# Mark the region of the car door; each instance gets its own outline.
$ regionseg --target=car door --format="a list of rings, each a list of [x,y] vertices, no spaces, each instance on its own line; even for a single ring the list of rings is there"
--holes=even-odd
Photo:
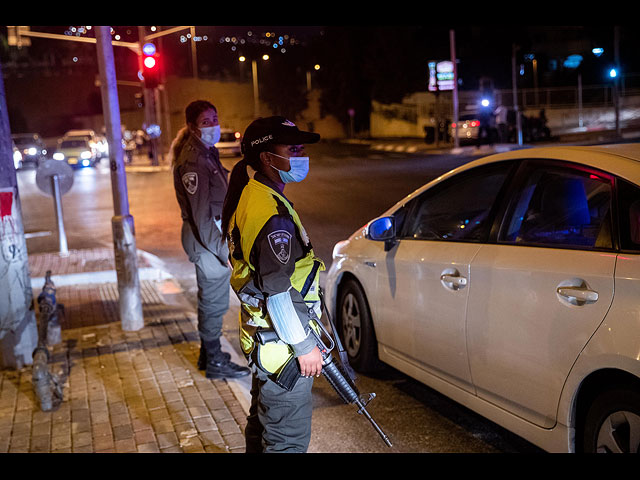
[[[465,322],[470,264],[488,233],[492,217],[492,208],[513,163],[503,163],[478,167],[444,181],[421,194],[396,215],[398,232],[396,243],[376,265],[377,276],[376,310],[386,325],[378,337],[384,339],[386,352],[410,363],[412,367],[425,370],[462,388],[472,390],[466,350]]]
[[[558,401],[565,380],[576,358],[606,314],[612,302],[616,259],[612,237],[612,178],[602,173],[565,163],[530,161],[522,169],[495,243],[482,246],[471,263],[471,288],[469,293],[467,321],[469,365],[477,394],[490,402],[542,427],[549,428],[555,424]]]

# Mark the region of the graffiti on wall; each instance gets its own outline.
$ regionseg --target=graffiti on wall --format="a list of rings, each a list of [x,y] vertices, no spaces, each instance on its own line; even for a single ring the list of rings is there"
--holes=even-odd
[[[26,247],[26,242],[22,230],[22,223],[17,200],[17,191],[13,188],[2,188],[0,192],[0,338],[4,329],[14,330],[16,326],[20,324],[26,315],[32,295],[30,287]]]

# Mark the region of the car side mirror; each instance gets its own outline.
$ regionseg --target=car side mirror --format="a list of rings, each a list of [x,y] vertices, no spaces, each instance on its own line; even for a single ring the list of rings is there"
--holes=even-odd
[[[368,224],[366,231],[366,238],[376,241],[385,241],[385,251],[390,250],[395,244],[395,222],[393,217],[383,217],[375,220]]]

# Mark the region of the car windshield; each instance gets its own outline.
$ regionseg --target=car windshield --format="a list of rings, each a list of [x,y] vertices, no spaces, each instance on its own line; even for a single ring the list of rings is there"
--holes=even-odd
[[[235,134],[230,132],[222,132],[220,138],[220,142],[235,142],[236,140]]]
[[[37,141],[32,137],[16,137],[18,138],[14,138],[14,139],[16,146],[20,147],[36,145]]]
[[[60,147],[63,148],[88,148],[88,144],[87,140],[81,139],[75,139],[73,140],[65,140],[61,142]]]

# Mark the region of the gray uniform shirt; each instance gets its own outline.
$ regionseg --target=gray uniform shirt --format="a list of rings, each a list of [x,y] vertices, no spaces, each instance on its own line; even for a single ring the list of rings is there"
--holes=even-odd
[[[219,159],[219,152],[215,147],[207,148],[195,135],[190,135],[181,152],[178,161],[179,166],[174,169],[174,185],[184,224],[183,229],[183,245],[191,261],[196,256],[199,250],[205,249],[216,255],[221,262],[226,265],[228,260],[228,249],[216,221],[220,221],[224,199],[228,188],[228,170],[223,167]]]

